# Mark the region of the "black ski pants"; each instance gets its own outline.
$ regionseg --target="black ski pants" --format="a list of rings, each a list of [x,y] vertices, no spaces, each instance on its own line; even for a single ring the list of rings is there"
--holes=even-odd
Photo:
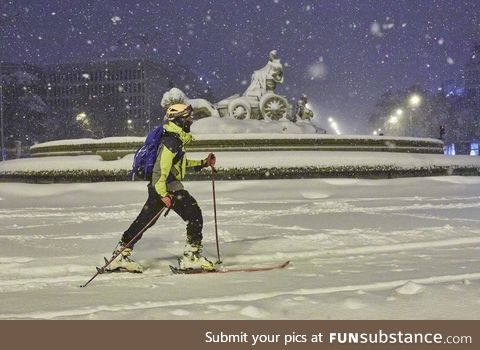
[[[187,236],[187,243],[192,244],[197,244],[201,243],[203,236],[202,237],[203,220],[202,213],[195,199],[185,190],[180,190],[173,193],[174,197],[171,209],[177,213],[187,224],[186,230]],[[141,211],[137,217],[127,230],[123,234],[121,241],[126,244],[139,232],[146,227],[148,228],[154,225],[157,220],[150,222],[155,216],[164,206],[160,196],[156,191],[152,184],[148,184],[148,198]],[[130,245],[131,249],[141,238],[143,234],[138,236]]]

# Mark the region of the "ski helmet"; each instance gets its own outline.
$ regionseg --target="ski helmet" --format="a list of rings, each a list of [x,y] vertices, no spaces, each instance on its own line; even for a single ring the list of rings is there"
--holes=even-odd
[[[191,105],[179,104],[174,104],[168,108],[166,114],[165,119],[172,122],[177,125],[181,127],[184,132],[190,132],[190,127],[193,121],[193,109]]]

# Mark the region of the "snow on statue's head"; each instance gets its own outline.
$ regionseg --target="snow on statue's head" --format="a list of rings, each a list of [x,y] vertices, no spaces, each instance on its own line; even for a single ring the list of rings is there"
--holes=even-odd
[[[180,89],[176,88],[173,88],[166,92],[165,92],[162,98],[161,103],[161,107],[165,110],[167,110],[171,105],[178,104],[185,104],[188,99],[188,98]]]
[[[271,50],[269,53],[269,61],[273,61],[278,59],[278,55],[277,50]]]

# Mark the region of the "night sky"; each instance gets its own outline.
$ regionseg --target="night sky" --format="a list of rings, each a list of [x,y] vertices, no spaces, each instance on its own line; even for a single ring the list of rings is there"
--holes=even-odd
[[[398,1],[370,1],[366,0],[320,1],[267,0],[261,1],[180,1],[115,1],[111,0],[91,1],[87,0],[71,1],[10,1],[0,0],[1,60],[45,65],[59,62],[86,61],[98,58],[121,57],[147,57],[160,60],[175,60],[188,66],[210,83],[217,101],[236,93],[242,93],[250,82],[251,72],[266,65],[269,50],[277,49],[285,70],[285,82],[275,91],[292,99],[307,94],[315,112],[324,120],[329,116],[336,118],[343,133],[367,132],[367,118],[377,98],[389,88],[398,89],[420,84],[433,91],[438,89],[444,80],[459,78],[474,45],[480,43],[480,1]]]

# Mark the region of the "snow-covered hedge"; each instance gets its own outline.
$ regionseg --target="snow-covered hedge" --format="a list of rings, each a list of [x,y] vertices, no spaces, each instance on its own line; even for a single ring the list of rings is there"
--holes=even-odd
[[[212,135],[201,137],[193,142],[188,148],[194,151],[241,151],[260,150],[264,151],[307,150],[359,151],[397,152],[443,154],[443,144],[440,140],[415,138],[396,138],[320,135],[264,135],[260,134],[248,135],[236,135]],[[75,140],[66,140],[58,142],[50,142],[33,146],[30,151],[32,156],[99,155],[105,160],[115,160],[132,153],[143,144],[144,138],[113,138],[98,140],[87,139]]]
[[[225,169],[217,168],[216,179],[221,180],[279,179],[310,178],[388,178],[457,175],[480,176],[480,167],[443,166],[421,167],[408,169],[395,166],[361,166],[353,165],[351,166],[312,167],[246,168],[242,167]],[[87,170],[60,170],[0,171],[0,181],[7,182],[31,182],[35,183],[82,182],[121,181],[131,180],[127,169],[113,169],[107,170],[89,169]],[[200,172],[187,174],[186,181],[201,180],[209,180],[211,175],[207,169]]]
[[[232,152],[216,152],[219,179],[261,179],[333,177],[382,178],[410,176],[451,175],[479,175],[480,165],[480,156],[448,156],[441,154],[401,153],[392,152],[286,151],[266,152],[262,151],[250,152]],[[133,154],[114,161],[103,161],[99,155],[89,155],[87,156],[27,158],[0,162],[0,180],[8,181],[55,182],[111,181],[126,180],[132,164]],[[204,169],[201,173],[189,173],[187,180],[209,179],[210,172]],[[204,159],[208,152],[201,152],[189,152],[188,157],[192,159]]]

